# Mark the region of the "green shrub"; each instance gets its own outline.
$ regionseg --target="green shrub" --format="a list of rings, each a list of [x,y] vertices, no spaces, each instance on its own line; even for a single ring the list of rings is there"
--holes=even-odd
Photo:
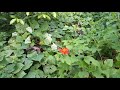
[[[0,78],[115,78],[119,78],[120,69],[120,47],[119,43],[120,33],[119,35],[120,29],[120,20],[119,16],[120,16],[118,12],[11,12],[7,13],[3,12],[0,15],[0,53]]]

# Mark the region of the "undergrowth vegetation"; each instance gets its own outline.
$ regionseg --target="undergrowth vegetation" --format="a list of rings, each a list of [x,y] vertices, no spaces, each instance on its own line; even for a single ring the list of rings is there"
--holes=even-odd
[[[120,12],[1,12],[0,15],[0,78],[120,78],[120,17]]]

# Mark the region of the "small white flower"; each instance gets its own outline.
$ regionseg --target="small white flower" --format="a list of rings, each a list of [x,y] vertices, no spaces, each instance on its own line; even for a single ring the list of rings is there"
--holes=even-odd
[[[26,30],[31,33],[33,32],[31,31],[33,31],[31,27],[27,27]]]
[[[57,45],[53,43],[51,46],[52,51],[53,50],[57,50]]]
[[[13,34],[12,32],[12,37],[19,35],[16,33],[18,32],[14,32]]]

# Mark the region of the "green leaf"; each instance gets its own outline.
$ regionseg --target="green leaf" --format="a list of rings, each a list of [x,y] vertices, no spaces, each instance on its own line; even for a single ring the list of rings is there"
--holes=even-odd
[[[120,61],[116,61],[114,64],[114,67],[116,67],[120,68]]]
[[[62,57],[61,56],[61,60],[64,64],[65,61],[68,65],[70,65],[78,61],[77,57],[73,56],[67,56],[69,55]]]
[[[5,53],[5,57],[9,57],[14,51],[15,50],[6,50]]]
[[[46,15],[44,14],[42,14],[43,18],[46,18]]]
[[[16,74],[18,78],[23,78],[26,74],[24,71],[20,71],[20,72]]]
[[[58,72],[59,70],[58,75],[59,73],[60,77],[64,77],[64,71],[68,71],[70,67],[68,64],[64,63],[59,63],[58,68]]]
[[[37,70],[41,65],[42,64],[38,63],[36,64],[29,69],[31,70]]]
[[[47,22],[43,22],[45,23],[41,24],[40,28],[42,32],[43,31],[47,31],[49,27],[48,23]]]
[[[102,74],[102,69],[101,68],[97,68],[96,70],[92,72],[92,76],[94,76],[96,78],[104,78],[104,76]]]
[[[110,71],[112,70],[108,69],[105,69],[107,70],[102,70],[102,74],[104,74],[108,79],[110,76]]]
[[[79,66],[81,68],[86,68],[88,66],[87,63],[80,59],[78,60],[80,61],[76,62]]]
[[[18,46],[19,49],[15,51],[14,52],[17,57],[22,57],[24,53],[24,50],[20,50],[21,46],[20,49]]]
[[[23,40],[22,36],[17,36],[16,38],[16,42],[23,42]]]
[[[39,19],[43,16],[41,15],[42,14],[38,15],[38,19]]]
[[[5,57],[0,55],[0,60],[1,62],[4,58]]]
[[[25,49],[29,47],[29,45],[24,43],[22,43],[21,48],[21,49]]]
[[[110,71],[112,71],[112,74],[110,78],[120,78],[120,69],[117,70],[115,69]]]
[[[29,38],[32,36],[28,36],[25,40],[25,44],[27,44],[31,43],[31,39]]]
[[[28,69],[32,66],[33,62],[34,61],[28,60],[26,57],[24,68],[23,66],[23,70],[27,70]]]
[[[33,53],[27,54],[27,56],[28,58],[32,58],[37,56],[37,52],[31,52]]]
[[[54,56],[50,55],[49,54],[48,58],[45,59],[47,60],[49,64],[56,64],[56,61]]]
[[[26,12],[26,15],[29,16],[30,12]]]
[[[68,30],[69,28],[69,26],[65,25],[63,29],[64,30]]]
[[[36,77],[37,78],[44,78],[45,76],[43,71],[41,70],[36,70],[36,74],[37,72]]]
[[[66,56],[65,61],[68,65],[71,65],[72,63],[71,59],[68,57],[67,58]]]
[[[10,15],[11,18],[16,18],[16,16],[14,15]]]
[[[21,50],[21,44],[19,43],[20,44],[14,43],[13,43],[10,45],[19,50],[20,48]]]
[[[16,37],[18,34],[19,33],[16,32],[12,33],[12,37]]]
[[[39,27],[39,24],[36,20],[32,19],[34,20],[29,20],[30,26],[30,28],[31,26],[33,30],[36,29],[40,28]]]
[[[42,30],[40,29],[36,30],[33,32],[33,35],[39,37],[39,38],[43,38],[43,35],[40,31]]]
[[[35,61],[41,61],[41,60],[44,56],[44,54],[42,53],[37,54],[37,52],[33,52],[33,53],[27,55],[28,57],[29,58]]]
[[[16,20],[17,19],[13,19],[10,21],[10,25],[14,23]]]
[[[45,56],[43,55],[45,54],[41,53],[39,54],[35,57],[32,59],[36,61],[41,61],[41,59]]]
[[[18,19],[16,19],[17,23],[19,23],[20,19],[16,18]]]
[[[56,18],[56,12],[54,12],[52,13],[54,18]]]
[[[47,15],[45,15],[45,19],[46,17],[49,21],[50,20],[52,19]]]
[[[19,22],[23,25],[24,25],[24,21],[21,19],[19,19]]]
[[[43,68],[44,72],[47,74],[51,74],[57,70],[56,66],[52,65],[45,65]]]
[[[67,45],[67,47],[69,50],[73,49],[74,46],[72,45]]]
[[[108,59],[104,61],[104,65],[109,66],[107,67],[112,67],[113,65],[113,59]]]
[[[8,63],[6,60],[5,61],[3,57],[3,61],[0,61],[0,69],[4,68]]]
[[[117,61],[120,61],[120,52],[116,57]]]
[[[26,33],[22,34],[22,38],[24,39],[29,36],[29,33],[28,32],[24,32]]]
[[[24,78],[35,78],[36,77],[36,73],[35,70],[31,70]]]
[[[15,64],[9,64],[11,65],[7,65],[5,69],[5,72],[10,73],[14,71],[15,69]]]
[[[0,47],[1,47],[7,42],[5,41],[1,41],[0,43]]]
[[[90,65],[91,62],[94,66],[96,66],[100,67],[100,66],[99,62],[92,57],[90,56],[86,56],[84,59],[85,62]]]
[[[30,33],[34,32],[33,31],[31,27],[27,27],[26,30]]]
[[[96,78],[104,78],[101,74],[101,72],[95,71],[97,72],[93,72],[92,75]]]
[[[16,70],[13,72],[15,74],[19,72],[23,67],[24,65],[21,63],[17,63],[17,65],[15,67]]]
[[[79,78],[88,78],[89,77],[89,73],[85,71],[80,72],[78,74]]]
[[[45,76],[43,72],[44,71],[38,70],[32,70],[24,77],[27,78],[44,78]]]

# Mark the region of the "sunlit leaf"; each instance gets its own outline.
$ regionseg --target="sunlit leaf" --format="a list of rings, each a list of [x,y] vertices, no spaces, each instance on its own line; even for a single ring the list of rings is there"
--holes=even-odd
[[[19,19],[19,22],[23,25],[24,25],[24,21],[21,19]]]
[[[26,30],[31,33],[33,32],[31,31],[33,31],[31,27],[27,27]]]
[[[53,12],[53,15],[55,19],[56,17],[56,12]]]
[[[26,15],[29,16],[30,12],[26,12]]]
[[[110,67],[114,66],[113,65],[113,59],[108,59],[104,61],[104,64]]]
[[[29,35],[25,40],[25,44],[27,44],[31,43],[31,40]]]
[[[13,24],[16,20],[17,19],[12,19],[10,22],[10,24]]]

